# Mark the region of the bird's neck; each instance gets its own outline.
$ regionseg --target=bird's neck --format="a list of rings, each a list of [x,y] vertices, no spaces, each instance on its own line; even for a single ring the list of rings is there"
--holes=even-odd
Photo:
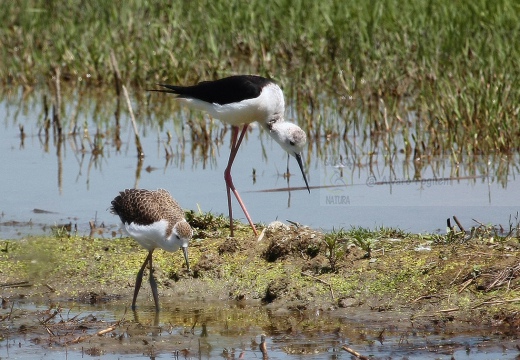
[[[282,132],[283,134],[282,128],[285,123],[283,118],[280,118],[280,119],[271,123],[266,126],[266,130],[268,130],[269,135],[280,145],[285,148],[284,143],[282,137]]]
[[[261,124],[264,128],[266,130],[270,132],[275,131],[279,131],[280,126],[285,122],[284,117],[281,115],[277,115],[270,118],[266,121],[265,122],[261,122]]]

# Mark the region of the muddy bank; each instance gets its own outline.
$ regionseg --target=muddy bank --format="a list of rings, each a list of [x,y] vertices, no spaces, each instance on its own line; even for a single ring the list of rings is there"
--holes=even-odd
[[[160,325],[160,333],[165,331],[164,324],[183,328],[168,345],[153,345],[171,351],[195,348],[188,330],[201,323],[200,316],[209,305],[249,309],[235,321],[224,315],[226,326],[255,328],[257,334],[270,330],[288,332],[301,330],[302,324],[321,334],[344,334],[339,338],[348,338],[351,325],[344,326],[337,322],[348,313],[349,320],[366,326],[373,321],[379,324],[369,336],[372,340],[391,335],[393,329],[433,332],[453,331],[458,334],[478,328],[515,339],[520,321],[518,316],[520,263],[518,253],[518,239],[493,237],[486,233],[472,235],[456,234],[450,238],[442,236],[409,234],[393,229],[382,229],[373,232],[362,229],[325,234],[305,227],[279,225],[267,227],[259,238],[254,238],[247,227],[240,228],[235,239],[226,238],[226,229],[201,225],[190,247],[191,273],[186,271],[181,251],[173,254],[157,250],[154,254],[155,274],[158,283],[162,310],[159,316],[179,314],[174,320],[155,317],[149,284],[144,282],[137,302],[138,313],[129,312],[136,272],[147,254],[132,239],[120,237],[118,233],[106,233],[107,239],[70,236],[33,237],[14,241],[0,241],[0,264],[2,308],[0,322],[5,337],[23,333],[38,338],[39,332],[62,334],[54,340],[59,346],[90,343],[95,351],[108,336],[124,343],[128,333],[137,334],[143,325],[143,319],[135,319],[141,311],[147,325],[142,342]],[[64,312],[83,306],[110,307],[114,315],[108,319],[86,318],[84,312],[76,318]],[[133,353],[134,340],[124,347]],[[23,304],[40,304],[37,310]]]

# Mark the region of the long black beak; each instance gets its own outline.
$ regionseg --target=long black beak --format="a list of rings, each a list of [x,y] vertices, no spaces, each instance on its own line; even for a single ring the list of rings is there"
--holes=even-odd
[[[188,253],[188,248],[186,247],[182,247],[182,249],[184,256],[188,272],[189,271],[191,271],[190,269]]]
[[[301,154],[297,153],[294,154],[294,155],[297,161],[302,173],[305,183],[309,193],[310,193],[310,189],[308,183],[304,170],[302,160]]]

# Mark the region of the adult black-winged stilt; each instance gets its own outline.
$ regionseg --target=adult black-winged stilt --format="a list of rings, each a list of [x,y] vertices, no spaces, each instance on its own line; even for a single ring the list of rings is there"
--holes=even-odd
[[[135,309],[135,304],[141,285],[144,269],[149,263],[149,279],[156,309],[159,312],[159,305],[157,285],[153,275],[152,260],[153,251],[157,248],[172,252],[182,248],[187,268],[190,271],[187,247],[193,233],[192,229],[185,219],[184,212],[168,191],[161,189],[154,191],[142,189],[125,189],[111,203],[111,212],[119,216],[122,222],[122,229],[149,252],[137,275],[132,304],[132,309]]]
[[[194,109],[205,111],[215,118],[232,126],[231,149],[227,167],[224,174],[226,184],[230,225],[230,235],[233,236],[233,223],[231,199],[230,191],[233,192],[255,234],[258,234],[249,214],[234,185],[231,174],[231,168],[239,147],[250,123],[257,121],[283,149],[296,158],[304,179],[308,191],[310,191],[303,167],[301,155],[303,148],[306,143],[306,133],[295,124],[284,121],[284,99],[282,91],[276,83],[264,77],[252,75],[236,75],[213,81],[205,81],[192,86],[181,86],[158,84],[166,89],[150,90],[175,94],[177,100]],[[242,129],[238,136],[240,125]]]

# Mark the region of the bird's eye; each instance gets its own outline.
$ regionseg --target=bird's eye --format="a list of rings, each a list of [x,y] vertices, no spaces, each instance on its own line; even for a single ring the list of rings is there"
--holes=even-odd
[[[180,240],[180,236],[176,235],[175,236],[177,240]]]
[[[289,141],[289,144],[292,146],[296,145],[295,144],[295,142],[293,141]]]

